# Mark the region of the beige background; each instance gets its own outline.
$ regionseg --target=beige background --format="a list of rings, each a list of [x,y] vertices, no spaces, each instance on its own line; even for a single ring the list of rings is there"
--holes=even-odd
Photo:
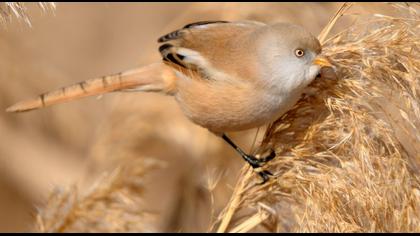
[[[29,4],[28,12],[31,17],[32,28],[15,19],[0,28],[0,231],[29,231],[33,229],[33,216],[37,207],[41,206],[54,186],[67,186],[74,183],[85,186],[103,170],[113,168],[123,159],[150,157],[168,161],[168,168],[157,171],[148,177],[145,199],[155,211],[161,212],[162,216],[155,224],[161,229],[193,231],[206,229],[209,220],[207,215],[208,201],[191,197],[200,195],[200,187],[205,179],[206,173],[223,173],[225,184],[233,184],[242,163],[239,157],[220,140],[187,120],[171,98],[153,94],[127,93],[106,95],[100,99],[90,98],[41,110],[20,114],[5,114],[5,108],[15,102],[61,86],[87,79],[112,73],[160,60],[156,40],[161,35],[191,22],[201,20],[221,20],[252,19],[266,22],[285,21],[301,24],[317,35],[342,3],[117,3],[58,3],[55,11],[43,13],[33,4]],[[256,130],[232,135],[240,145],[249,151]],[[227,200],[231,190],[225,186],[217,195],[216,209],[220,209]],[[361,4],[353,12],[364,13],[383,5]],[[192,215],[192,210],[203,209],[201,215]]]

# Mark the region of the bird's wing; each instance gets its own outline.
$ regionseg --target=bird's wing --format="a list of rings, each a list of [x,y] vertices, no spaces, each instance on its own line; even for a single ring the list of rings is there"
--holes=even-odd
[[[162,43],[159,49],[164,61],[184,73],[196,73],[200,78],[211,79],[217,79],[222,77],[231,76],[241,79],[245,79],[253,76],[256,72],[256,44],[253,37],[256,30],[260,27],[265,26],[263,23],[251,21],[239,21],[235,22],[219,21],[203,21],[189,24],[182,28],[167,34],[159,38],[157,42]]]
[[[40,95],[36,98],[20,102],[8,108],[7,112],[21,112],[36,109],[85,97],[116,91],[127,91],[131,90],[142,91],[163,91],[167,93],[173,93],[176,77],[173,73],[174,68],[190,77],[213,78],[221,78],[224,73],[241,78],[252,75],[254,59],[250,55],[252,44],[249,35],[263,23],[243,21],[245,22],[208,21],[189,24],[183,28],[163,36],[158,41],[164,44],[159,49],[166,63],[156,63],[151,65],[117,74],[88,80]]]

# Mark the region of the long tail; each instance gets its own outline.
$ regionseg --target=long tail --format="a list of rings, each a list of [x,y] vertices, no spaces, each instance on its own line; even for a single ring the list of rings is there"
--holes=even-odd
[[[173,71],[169,67],[162,63],[156,63],[147,66],[115,74],[87,80],[46,93],[40,95],[36,98],[23,101],[13,105],[6,109],[6,112],[22,112],[37,109],[56,104],[66,102],[85,97],[103,94],[110,92],[127,90],[150,91],[158,92],[159,91],[168,92],[173,87],[174,75]]]

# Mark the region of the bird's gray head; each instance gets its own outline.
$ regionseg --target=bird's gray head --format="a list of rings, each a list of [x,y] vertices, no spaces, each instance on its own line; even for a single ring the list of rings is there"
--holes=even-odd
[[[329,64],[327,61],[319,56],[321,52],[321,46],[317,38],[302,27],[297,25],[286,23],[278,23],[261,28],[260,35],[265,37],[259,37],[259,44],[262,49],[258,54],[262,62],[266,64],[265,68],[266,78],[270,78],[267,82],[271,87],[285,91],[290,91],[302,89],[308,85],[317,75],[320,71],[321,67]]]

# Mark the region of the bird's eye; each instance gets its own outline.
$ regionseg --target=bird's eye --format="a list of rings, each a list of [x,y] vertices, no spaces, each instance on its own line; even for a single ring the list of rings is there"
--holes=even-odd
[[[295,55],[298,57],[301,57],[305,55],[305,54],[304,50],[300,49],[296,49],[295,51]]]

